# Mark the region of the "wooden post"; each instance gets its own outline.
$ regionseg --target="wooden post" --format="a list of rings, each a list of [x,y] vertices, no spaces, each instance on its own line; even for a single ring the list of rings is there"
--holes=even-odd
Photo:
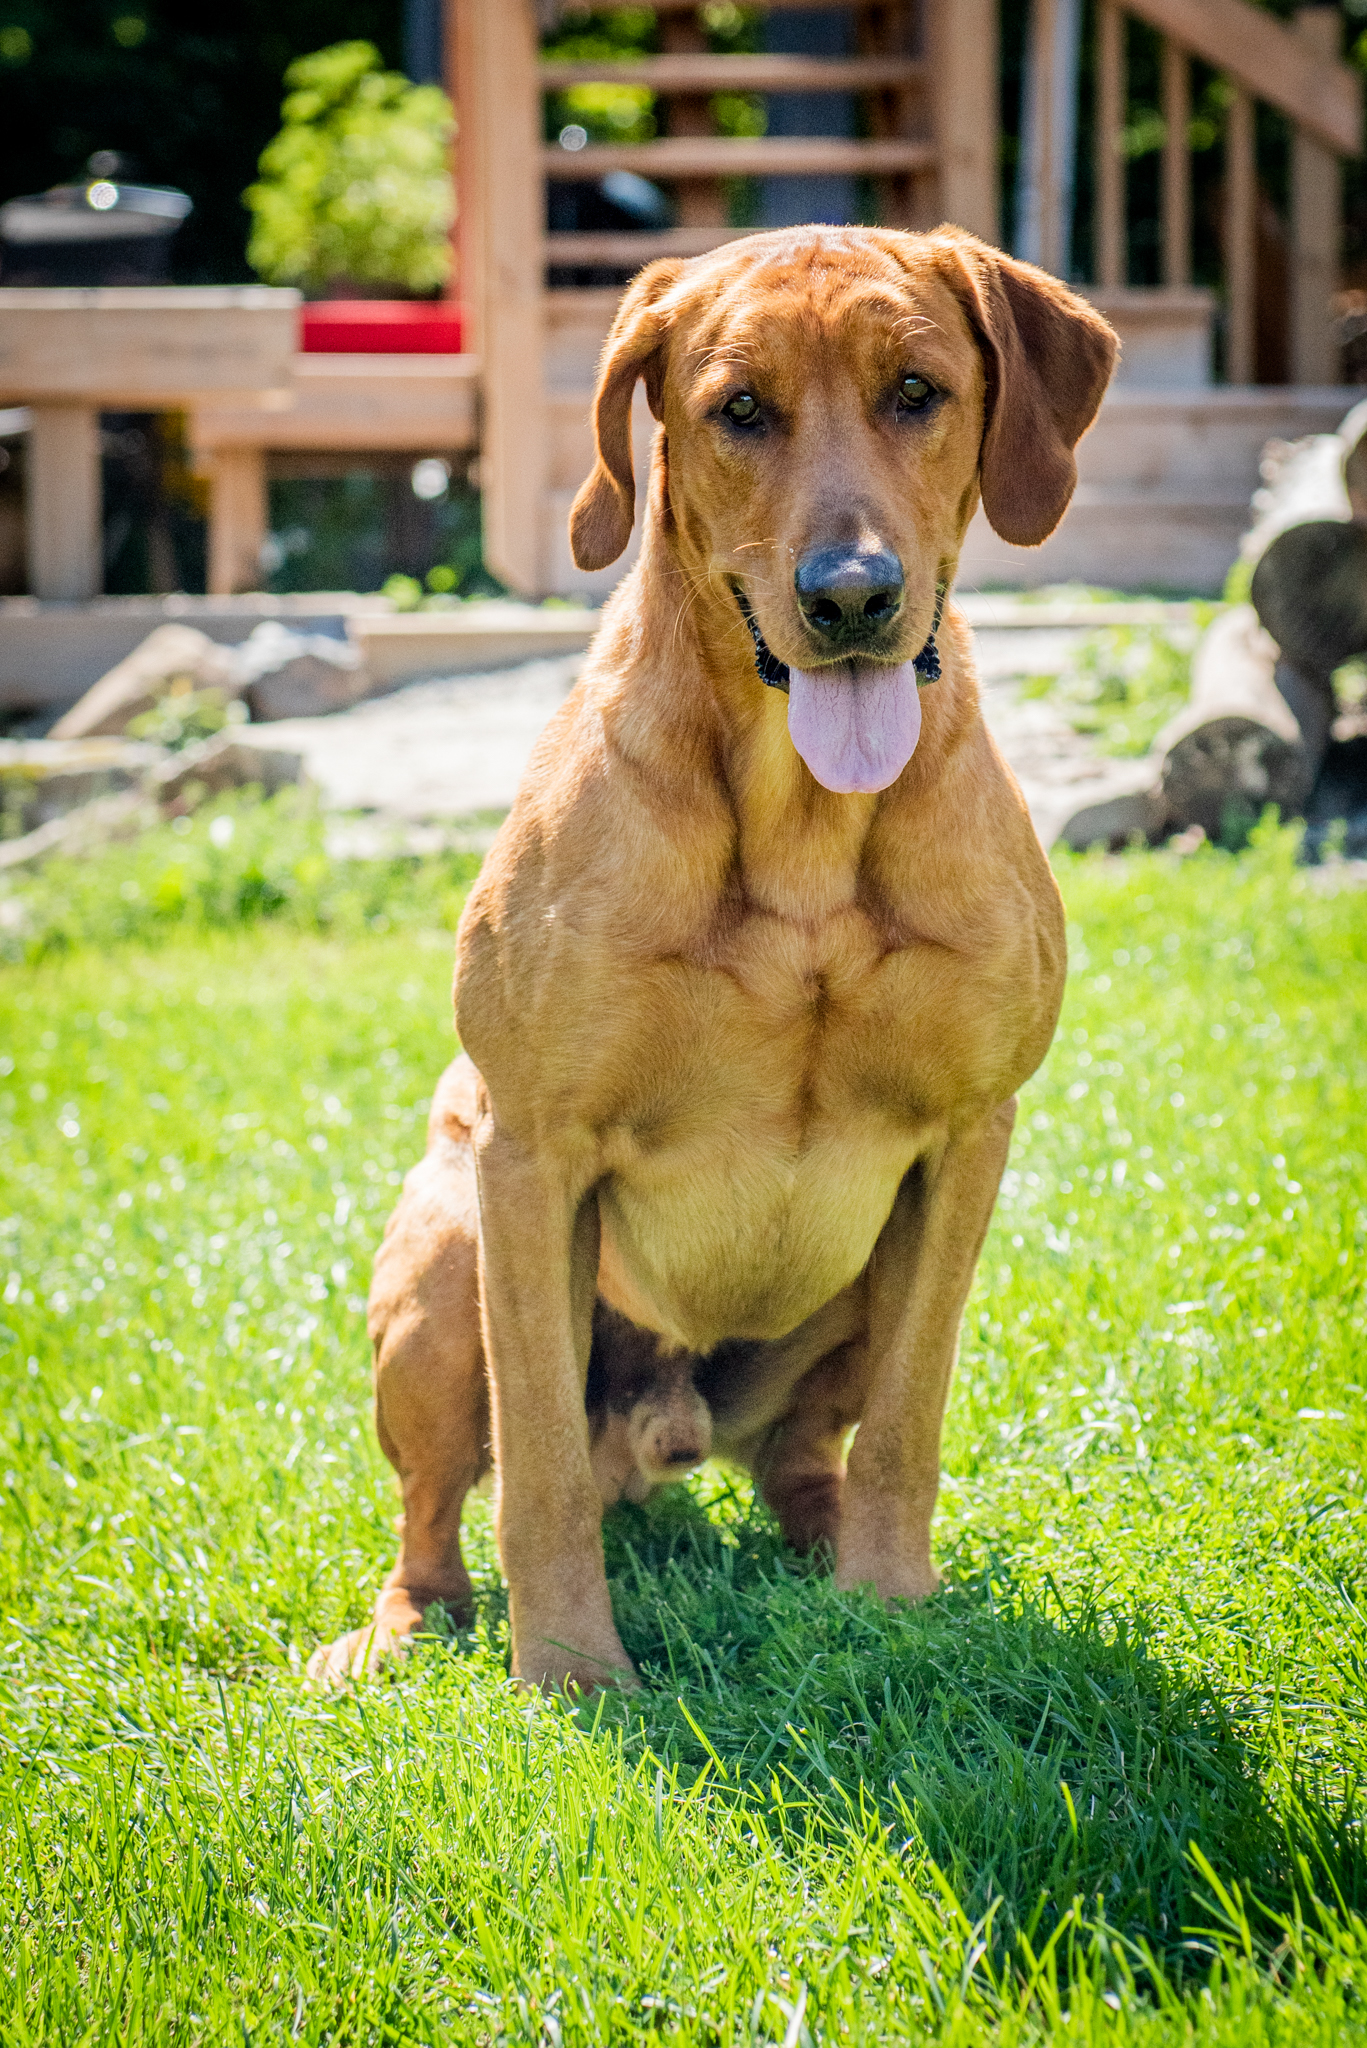
[[[1001,237],[998,177],[998,12],[996,0],[933,0],[926,27],[933,85],[930,93],[939,163],[939,216],[997,245]]]
[[[1291,373],[1294,384],[1333,385],[1341,379],[1330,301],[1339,284],[1341,217],[1340,169],[1337,156],[1298,125],[1294,130],[1291,173],[1291,236],[1292,298]],[[1329,62],[1339,57],[1340,23],[1337,7],[1305,5],[1295,16],[1296,35],[1320,58]]]
[[[1170,37],[1164,39],[1162,58],[1162,109],[1165,126],[1161,181],[1162,259],[1163,284],[1173,288],[1188,287],[1191,282],[1191,184],[1189,140],[1190,108],[1190,65],[1186,51]]]
[[[1096,282],[1103,287],[1119,288],[1127,282],[1126,171],[1122,142],[1126,107],[1125,17],[1115,0],[1099,0],[1097,23],[1095,128],[1096,132],[1095,210]]]
[[[481,459],[485,561],[494,574],[520,594],[539,594],[545,573],[542,530],[548,470],[544,358],[543,264],[544,194],[540,165],[541,107],[534,0],[457,0],[458,60],[462,109],[474,108],[474,152],[462,145],[462,189],[473,201],[468,233],[475,242],[472,267],[478,273],[471,296],[475,345],[481,358],[484,405]]]
[[[446,0],[445,46],[449,88],[456,113],[457,130],[455,146],[456,201],[455,244],[456,253],[455,286],[463,311],[462,348],[476,354],[481,346],[480,322],[484,297],[482,203],[484,184],[482,110],[476,85],[477,0]]]
[[[1245,88],[1234,84],[1228,110],[1225,143],[1226,226],[1225,255],[1227,316],[1225,380],[1232,384],[1252,384],[1255,372],[1256,212],[1256,169],[1253,101]]]
[[[443,86],[456,112],[456,133],[451,150],[451,171],[456,197],[456,216],[452,229],[452,270],[444,295],[448,301],[460,302],[463,290],[462,207],[461,176],[461,136],[460,51],[461,32],[458,0],[440,0],[442,15],[442,32]],[[463,336],[463,345],[467,350],[472,346],[468,338]]]
[[[258,446],[237,446],[218,449],[204,463],[210,482],[207,582],[209,594],[224,595],[261,588],[262,553],[269,526],[264,450]]]
[[[688,178],[678,180],[675,189],[678,219],[680,226],[705,227],[725,227],[727,219],[725,193],[718,178]],[[667,134],[705,136],[715,133],[708,95],[671,94],[662,97]],[[661,49],[667,53],[702,53],[708,49],[707,33],[694,16],[666,14],[660,18]]]
[[[1022,131],[1022,172],[1018,192],[1016,253],[1058,275],[1066,275],[1069,267],[1074,152],[1076,136],[1076,95],[1080,0],[1031,0]]]
[[[102,584],[102,491],[99,413],[83,406],[33,406],[27,451],[26,525],[29,588],[32,596],[48,600],[80,601],[99,595]]]

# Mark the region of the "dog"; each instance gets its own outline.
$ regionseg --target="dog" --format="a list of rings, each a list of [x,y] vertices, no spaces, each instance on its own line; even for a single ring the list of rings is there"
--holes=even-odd
[[[449,1074],[437,1149],[415,1173],[379,1257],[374,1299],[379,1437],[403,1485],[402,1547],[370,1623],[314,1654],[314,1676],[337,1680],[372,1668],[417,1628],[429,1603],[469,1610],[458,1528],[464,1494],[493,1459],[498,1547],[509,1587],[513,1672],[528,1685],[583,1690],[635,1679],[613,1619],[601,1537],[605,1469],[647,1471],[629,1444],[599,1459],[586,1393],[654,1358],[685,1360],[716,1451],[747,1469],[790,1544],[829,1555],[837,1586],[917,1602],[938,1585],[931,1544],[942,1420],[964,1306],[1008,1152],[1016,1094],[1052,1042],[1066,969],[1061,900],[1018,788],[983,725],[967,627],[948,599],[964,534],[979,502],[1003,539],[1035,545],[1057,526],[1076,484],[1074,448],[1099,408],[1117,353],[1105,320],[1057,280],[962,233],[814,227],[757,234],[699,259],[650,263],[626,291],[605,348],[594,407],[597,461],[570,515],[575,561],[597,571],[625,551],[636,515],[629,414],[641,379],[656,423],[639,559],[612,596],[579,682],[545,732],[460,920],[454,1006],[465,1057]]]

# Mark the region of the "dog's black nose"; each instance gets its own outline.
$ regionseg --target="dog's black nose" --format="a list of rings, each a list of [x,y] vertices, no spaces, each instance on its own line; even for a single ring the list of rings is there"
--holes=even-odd
[[[795,587],[799,605],[807,624],[829,641],[854,644],[870,639],[892,623],[900,608],[905,582],[898,557],[889,550],[862,551],[839,546],[814,548],[802,556],[796,568]]]

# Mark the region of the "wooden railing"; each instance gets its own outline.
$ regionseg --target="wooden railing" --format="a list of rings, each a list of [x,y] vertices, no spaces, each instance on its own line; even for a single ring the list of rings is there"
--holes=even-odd
[[[1230,90],[1225,127],[1224,224],[1225,376],[1233,384],[1253,382],[1256,355],[1257,209],[1254,100],[1263,99],[1293,122],[1290,242],[1292,258],[1291,381],[1322,385],[1338,381],[1329,302],[1336,287],[1339,228],[1338,157],[1358,154],[1362,146],[1362,82],[1338,57],[1338,9],[1306,6],[1290,28],[1241,0],[1105,0],[1098,0],[1096,59],[1095,282],[1104,289],[1122,286],[1127,276],[1126,179],[1123,133],[1126,124],[1125,14],[1131,14],[1162,32],[1161,113],[1165,130],[1160,183],[1161,280],[1169,288],[1189,286],[1192,280],[1191,119],[1190,60],[1197,58],[1223,72]],[[1041,36],[1056,0],[1036,0],[1034,30]]]

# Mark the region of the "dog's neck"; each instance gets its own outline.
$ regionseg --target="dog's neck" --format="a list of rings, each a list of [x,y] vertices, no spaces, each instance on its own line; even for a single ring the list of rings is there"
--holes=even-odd
[[[923,691],[924,724],[918,751],[896,785],[878,795],[834,794],[817,783],[793,746],[787,727],[788,697],[760,679],[750,633],[728,581],[691,569],[653,504],[644,523],[641,560],[622,592],[621,619],[633,621],[630,637],[611,658],[621,678],[608,718],[614,740],[648,772],[692,788],[723,792],[734,826],[738,887],[754,907],[802,921],[831,914],[860,896],[869,843],[881,817],[924,799],[975,702],[970,680],[959,674],[954,632],[944,633],[944,674]]]

